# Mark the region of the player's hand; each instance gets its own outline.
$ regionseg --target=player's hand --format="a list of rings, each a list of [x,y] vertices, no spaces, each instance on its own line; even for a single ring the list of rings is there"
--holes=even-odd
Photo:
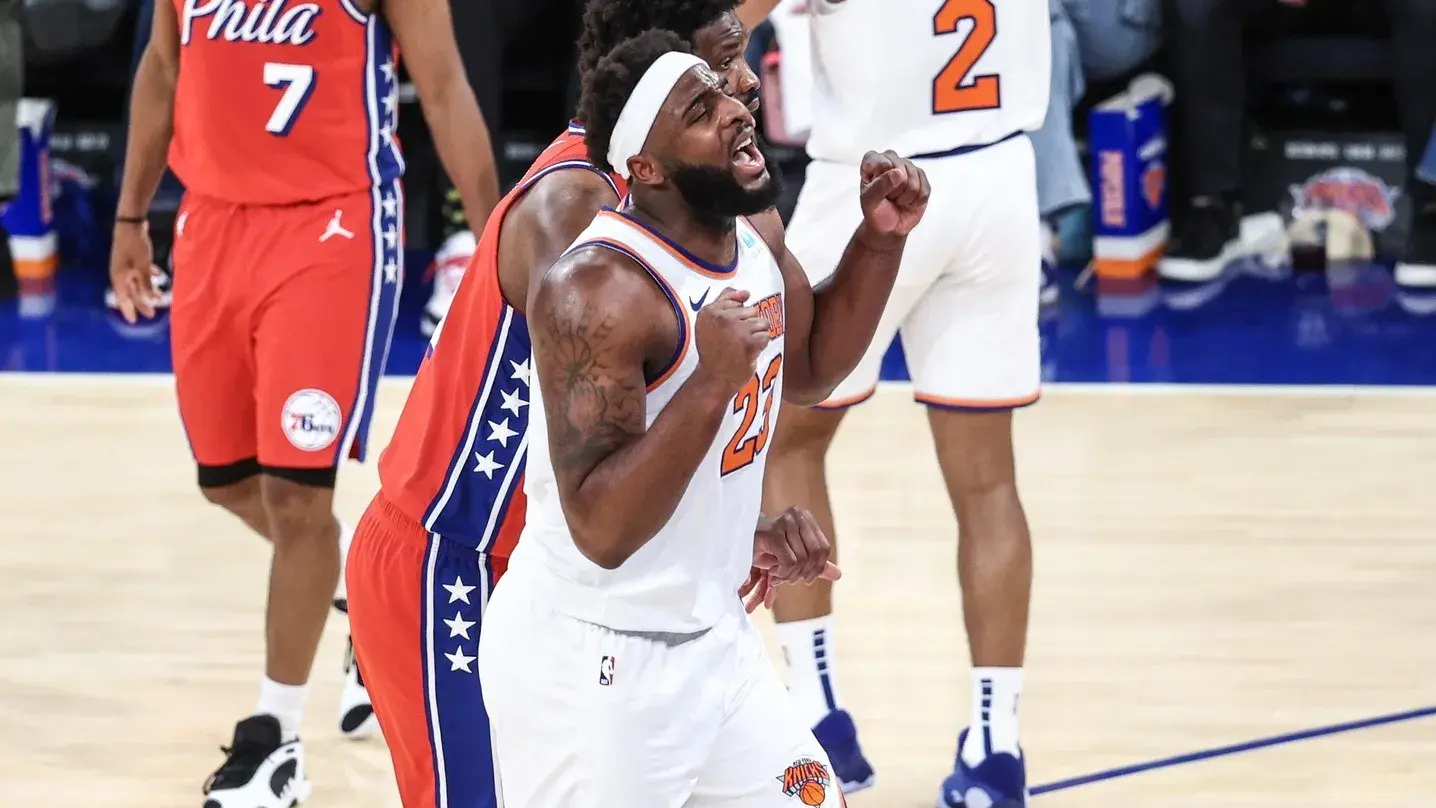
[[[149,318],[155,316],[155,306],[160,297],[154,285],[154,278],[159,272],[153,264],[153,247],[149,237],[147,223],[117,223],[114,230],[112,252],[110,262],[110,278],[120,312],[127,322],[134,323],[139,315]]]
[[[877,235],[895,238],[905,238],[921,220],[925,212],[930,194],[930,186],[926,174],[920,167],[891,151],[881,152],[868,152],[861,163],[861,204],[865,224]]]
[[[738,591],[739,597],[744,600],[745,610],[750,614],[757,610],[760,606],[771,609],[776,597],[776,587],[772,581],[770,571],[756,567],[752,567],[748,578]]]
[[[768,321],[755,308],[743,306],[749,296],[748,292],[725,288],[714,300],[700,311],[696,318],[695,338],[699,359],[695,375],[712,386],[724,397],[735,395],[754,373],[758,356],[770,341]]]
[[[774,515],[762,517],[755,531],[753,566],[767,573],[770,585],[789,583],[810,583],[817,579],[836,580],[842,575],[837,566],[830,561],[833,546],[809,511],[801,508],[790,508]]]

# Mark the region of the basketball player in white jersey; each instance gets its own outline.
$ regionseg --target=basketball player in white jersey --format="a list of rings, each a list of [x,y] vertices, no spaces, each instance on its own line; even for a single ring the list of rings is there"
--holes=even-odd
[[[1046,0],[808,0],[814,58],[813,118],[808,148],[812,161],[788,232],[788,244],[817,286],[839,262],[841,246],[860,223],[854,168],[868,148],[890,148],[924,168],[933,187],[929,214],[911,236],[900,273],[870,351],[818,409],[786,408],[775,444],[764,505],[809,507],[829,536],[835,535],[823,464],[844,411],[873,395],[885,350],[900,333],[917,401],[926,404],[940,464],[959,527],[958,571],[972,662],[972,724],[960,737],[956,769],[943,785],[941,805],[1023,805],[1026,792],[1025,766],[1018,743],[1017,705],[1022,682],[1031,574],[1030,538],[1015,482],[1011,427],[1013,410],[1036,402],[1040,389],[1038,307],[1041,253],[1033,151],[1026,134],[1044,121],[1050,82],[1050,22]],[[869,785],[874,779],[836,685],[830,583],[820,582],[810,587],[784,587],[774,607],[795,703],[829,753],[836,773],[850,789]]]
[[[819,401],[858,363],[876,327],[910,231],[926,209],[927,185],[921,170],[892,155],[869,154],[853,169],[862,215],[829,288],[816,295],[783,245],[782,225],[769,210],[778,190],[754,141],[754,118],[670,31],[650,31],[617,47],[586,78],[580,111],[593,161],[629,180],[631,197],[616,211],[603,212],[530,292],[528,314],[538,380],[527,470],[528,521],[504,579],[489,603],[478,654],[505,804],[511,808],[779,808],[844,804],[821,747],[794,712],[739,594],[756,587],[753,609],[768,585],[836,576],[826,539],[802,510],[765,518],[759,512],[768,441],[781,398]]]

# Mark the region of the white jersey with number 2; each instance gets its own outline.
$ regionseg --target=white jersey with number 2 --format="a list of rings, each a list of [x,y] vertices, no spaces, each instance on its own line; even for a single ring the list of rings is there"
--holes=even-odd
[[[904,157],[942,154],[962,147],[992,144],[1014,133],[1039,129],[1045,117],[1051,82],[1051,33],[1048,0],[810,0],[814,69],[813,124],[807,147],[813,159],[858,164],[866,151],[891,149]]]

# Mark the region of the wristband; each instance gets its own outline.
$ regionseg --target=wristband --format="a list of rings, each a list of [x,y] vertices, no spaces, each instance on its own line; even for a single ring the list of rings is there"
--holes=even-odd
[[[147,222],[147,216],[122,216],[116,215],[114,218],[115,223],[120,224],[143,224]]]

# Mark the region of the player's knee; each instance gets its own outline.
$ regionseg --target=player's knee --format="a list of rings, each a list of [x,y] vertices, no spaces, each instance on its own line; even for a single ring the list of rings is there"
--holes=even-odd
[[[333,541],[336,528],[332,511],[333,489],[335,470],[285,469],[266,468],[260,485],[263,506],[269,518],[275,542],[315,540]]]
[[[247,513],[260,506],[260,491],[258,483],[260,467],[254,457],[228,464],[218,465],[199,464],[197,468],[197,482],[202,494],[208,502],[235,513]]]
[[[773,438],[770,462],[782,462],[786,459],[796,459],[823,462],[843,416],[843,411],[811,408],[783,403],[781,407],[778,425]]]

